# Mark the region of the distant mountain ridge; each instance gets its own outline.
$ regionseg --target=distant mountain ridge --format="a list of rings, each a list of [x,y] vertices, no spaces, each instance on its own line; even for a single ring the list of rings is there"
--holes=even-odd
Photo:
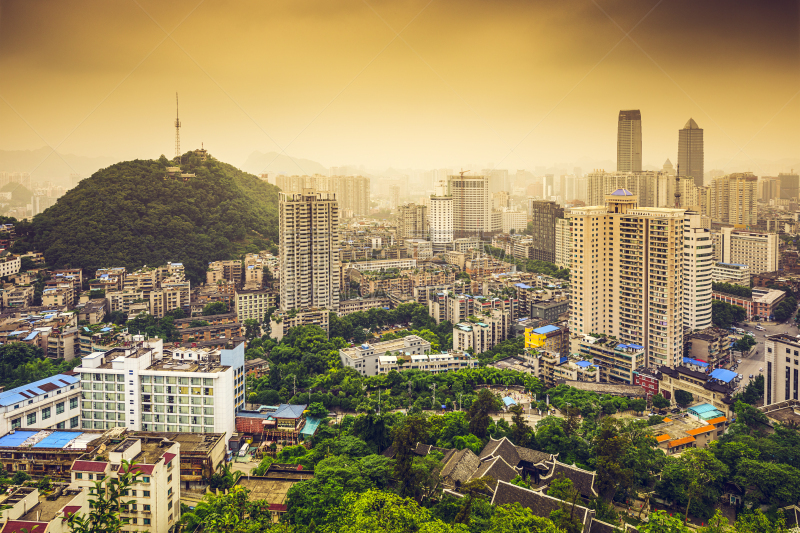
[[[263,173],[271,174],[302,175],[309,175],[320,174],[327,175],[328,169],[316,161],[300,158],[296,158],[275,152],[271,152],[263,153],[259,151],[253,151],[241,167],[242,170],[258,176]]]
[[[88,157],[69,154],[54,153],[48,146],[33,150],[0,150],[0,172],[30,172],[32,180],[68,180],[70,174],[76,173],[86,177],[116,162],[115,158],[107,157]]]

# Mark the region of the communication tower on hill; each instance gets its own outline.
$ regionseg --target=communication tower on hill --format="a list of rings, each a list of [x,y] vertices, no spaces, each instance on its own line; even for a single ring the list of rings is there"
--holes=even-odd
[[[178,93],[176,91],[176,115],[175,126],[176,130],[175,143],[175,157],[177,158],[181,156],[180,149],[180,131],[181,123],[179,117],[178,97]]]

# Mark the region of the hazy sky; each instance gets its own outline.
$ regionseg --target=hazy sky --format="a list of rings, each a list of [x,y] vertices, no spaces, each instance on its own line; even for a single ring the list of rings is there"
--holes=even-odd
[[[800,5],[799,1],[663,0],[517,0],[95,0],[0,0],[0,149],[35,149],[47,143],[62,152],[127,159],[174,155],[175,91],[180,92],[183,151],[204,145],[215,157],[239,165],[253,150],[276,151],[313,159],[327,166],[347,164],[427,168],[490,163],[510,169],[574,162],[581,157],[616,160],[616,118],[620,109],[642,109],[644,163],[660,165],[668,157],[676,162],[677,131],[691,116],[705,130],[706,170],[710,161],[800,158]]]

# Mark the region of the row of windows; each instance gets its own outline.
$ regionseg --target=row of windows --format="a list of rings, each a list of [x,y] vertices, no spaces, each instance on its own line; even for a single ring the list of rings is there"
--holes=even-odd
[[[31,426],[37,424],[37,413],[31,413],[27,415],[26,420],[27,426]],[[11,428],[16,429],[21,428],[22,417],[11,420]],[[69,422],[70,429],[78,427],[79,423],[79,416],[73,416]],[[66,429],[67,423],[65,422],[61,422],[55,425],[55,429]],[[47,417],[42,417],[43,421],[50,418],[49,413]]]
[[[167,384],[174,385],[178,384],[183,385],[198,385],[213,386],[214,380],[211,378],[164,376],[140,376],[141,383]],[[81,380],[85,382],[124,382],[125,378],[123,374],[98,374],[82,373]]]

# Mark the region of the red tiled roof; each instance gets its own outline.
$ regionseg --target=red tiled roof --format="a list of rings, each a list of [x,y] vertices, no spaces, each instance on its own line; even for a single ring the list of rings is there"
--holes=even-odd
[[[165,453],[163,456],[164,460],[164,464],[167,465],[171,462],[172,459],[176,457],[176,454],[172,453]]]
[[[29,533],[44,533],[50,523],[44,522],[25,521],[13,520],[7,522],[3,528],[1,533],[22,533],[23,528]]]
[[[271,504],[269,505],[269,509],[270,511],[281,512],[286,512],[287,510],[287,505],[285,504]]]
[[[72,468],[73,471],[89,472],[104,472],[108,464],[109,463],[104,462],[88,461],[76,460],[73,465]]]
[[[82,506],[66,506],[64,509],[64,517],[65,519],[69,517],[70,515],[74,514],[80,510]],[[37,532],[31,532],[34,533],[39,533]]]
[[[140,473],[148,475],[152,475],[153,470],[156,465],[146,464],[135,464],[131,470],[132,473]],[[126,469],[120,468],[121,473],[126,473]]]

